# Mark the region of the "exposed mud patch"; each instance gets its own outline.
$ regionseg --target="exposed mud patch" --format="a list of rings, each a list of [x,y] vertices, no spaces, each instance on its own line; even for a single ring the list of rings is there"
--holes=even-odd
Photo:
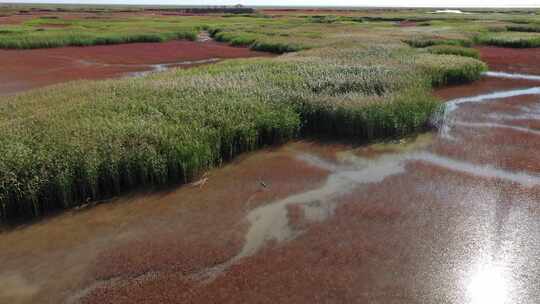
[[[417,22],[413,21],[401,21],[397,23],[399,25],[397,26],[404,27],[415,27],[417,26]]]
[[[0,289],[0,298],[7,303],[23,303],[27,302],[39,291],[40,287],[30,282],[17,273],[4,273],[0,275],[0,286],[2,286]]]

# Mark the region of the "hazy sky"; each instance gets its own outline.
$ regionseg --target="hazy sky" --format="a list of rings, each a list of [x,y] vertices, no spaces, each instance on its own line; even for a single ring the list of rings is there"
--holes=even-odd
[[[399,0],[203,0],[199,1],[195,0],[33,0],[29,1],[23,0],[0,0],[0,3],[19,3],[23,2],[44,3],[80,3],[87,4],[91,3],[98,4],[155,4],[178,5],[229,5],[233,4],[254,5],[304,6],[391,6],[452,7],[540,7],[540,0],[405,0],[407,1]]]

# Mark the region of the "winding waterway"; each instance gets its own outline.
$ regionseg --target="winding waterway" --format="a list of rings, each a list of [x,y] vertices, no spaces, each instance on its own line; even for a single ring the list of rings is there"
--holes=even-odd
[[[19,303],[159,303],[446,303],[536,303],[540,295],[540,170],[540,67],[537,62],[491,62],[499,49],[482,49],[482,54],[496,70],[490,71],[477,83],[441,89],[435,93],[446,101],[444,116],[439,118],[439,131],[398,141],[357,147],[338,143],[329,144],[302,141],[242,156],[233,163],[210,172],[202,182],[161,193],[140,193],[89,209],[70,212],[1,234],[0,302]]]

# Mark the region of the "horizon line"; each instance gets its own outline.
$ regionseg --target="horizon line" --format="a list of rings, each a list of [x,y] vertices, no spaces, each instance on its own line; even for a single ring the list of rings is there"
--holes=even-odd
[[[337,9],[351,9],[374,8],[385,8],[408,9],[443,9],[447,8],[458,9],[540,9],[540,4],[537,6],[451,6],[422,6],[378,5],[361,5],[363,6],[347,5],[260,5],[229,4],[202,5],[198,4],[168,4],[150,3],[146,4],[128,3],[117,3],[113,1],[106,3],[97,3],[92,1],[75,3],[49,1],[51,2],[40,2],[26,1],[12,1],[6,2],[0,1],[0,5],[59,5],[70,6],[68,5],[79,6],[83,5],[90,6],[122,6],[145,7],[180,7],[184,8],[217,7],[232,7],[236,5],[240,5],[246,8],[284,8],[301,9],[322,8],[326,9],[330,8]]]

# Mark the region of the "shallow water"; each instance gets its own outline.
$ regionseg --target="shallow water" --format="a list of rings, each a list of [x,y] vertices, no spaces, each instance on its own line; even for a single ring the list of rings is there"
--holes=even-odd
[[[437,10],[432,12],[428,12],[428,13],[435,14],[473,14],[469,12],[464,12],[460,10],[449,9],[445,9],[443,10]]]
[[[197,183],[157,194],[137,194],[83,211],[74,211],[1,234],[0,302],[27,303],[135,303],[139,302],[212,303],[311,303],[316,302],[411,303],[536,303],[540,295],[540,242],[540,143],[540,75],[524,73],[509,65],[510,75],[505,72],[489,73],[478,83],[447,88],[436,93],[448,100],[440,131],[402,140],[357,147],[344,144],[327,144],[302,141],[242,156],[231,164],[210,172],[205,183]]]
[[[540,81],[540,76],[536,75],[532,75],[516,73],[509,73],[501,72],[489,71],[485,73],[484,72],[485,76],[492,77],[506,78],[513,79],[522,79]]]
[[[162,72],[167,70],[171,68],[184,67],[190,67],[205,64],[216,63],[222,59],[216,58],[207,58],[209,59],[193,60],[187,60],[167,63],[147,64],[126,64],[104,63],[92,61],[84,60],[79,61],[81,65],[105,68],[123,68],[131,70],[140,69],[143,71],[130,72],[125,74],[125,76],[130,77],[142,77],[148,75],[152,73]]]

